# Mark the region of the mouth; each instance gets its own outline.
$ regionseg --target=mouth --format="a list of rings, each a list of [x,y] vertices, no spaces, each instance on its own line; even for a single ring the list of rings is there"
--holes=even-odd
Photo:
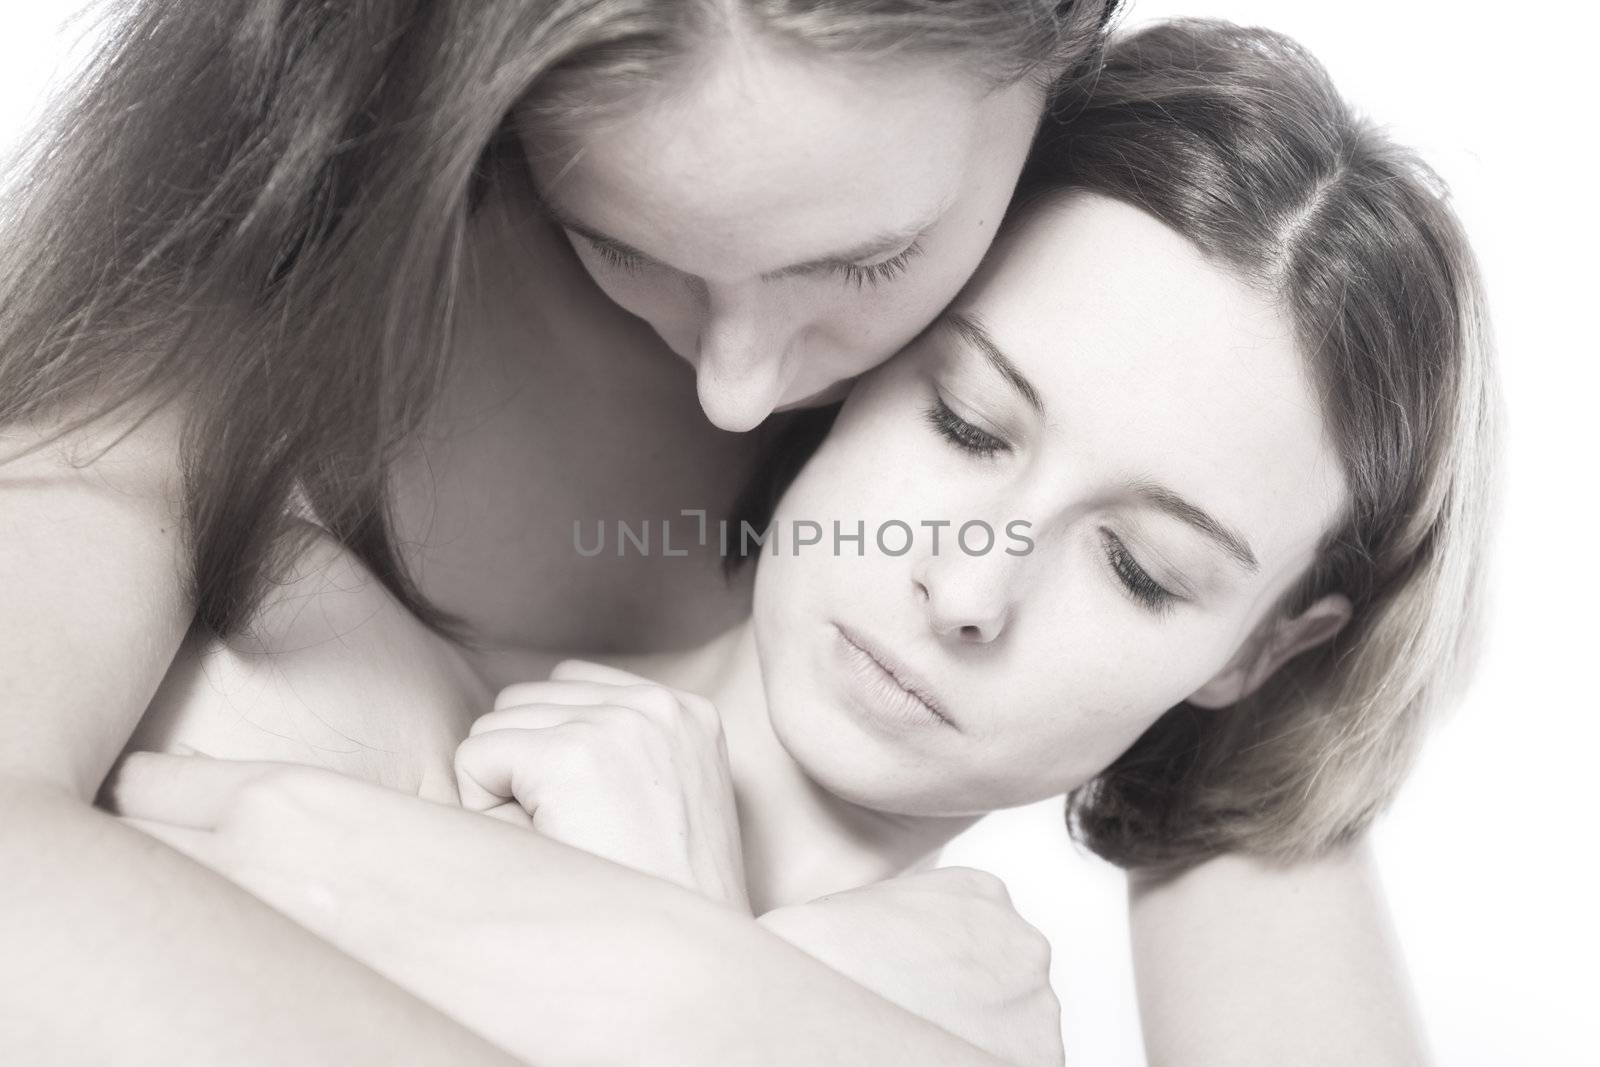
[[[923,681],[868,638],[842,624],[834,623],[834,628],[855,681],[859,682],[875,709],[891,712],[895,718],[916,723],[944,726],[959,732],[960,727]]]

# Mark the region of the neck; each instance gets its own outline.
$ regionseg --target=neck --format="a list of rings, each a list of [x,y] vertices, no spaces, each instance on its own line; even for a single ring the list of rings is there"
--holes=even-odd
[[[748,620],[700,648],[680,655],[655,657],[626,667],[658,681],[707,696],[721,713],[735,789],[749,894],[755,914],[892,877],[933,859],[940,848],[977,818],[909,816],[880,812],[841,800],[812,781],[784,748],[771,726],[751,624]]]

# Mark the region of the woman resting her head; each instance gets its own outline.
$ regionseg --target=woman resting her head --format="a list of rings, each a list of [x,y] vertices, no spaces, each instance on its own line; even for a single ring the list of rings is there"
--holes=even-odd
[[[1483,308],[1470,251],[1430,172],[1345,106],[1315,62],[1290,41],[1269,32],[1198,21],[1160,25],[1115,41],[1089,94],[1064,100],[1043,128],[996,246],[957,300],[901,354],[860,381],[794,478],[776,473],[770,544],[757,562],[753,618],[693,651],[560,667],[550,680],[507,687],[454,755],[462,802],[765,916],[768,928],[914,1011],[1004,1055],[1006,1043],[940,995],[938,981],[861,948],[876,936],[860,915],[829,928],[805,902],[906,872],[987,811],[1066,794],[1071,831],[1102,856],[1142,872],[1180,870],[1231,852],[1305,862],[1354,842],[1395,790],[1440,699],[1459,683],[1474,624],[1493,461],[1494,395]],[[213,755],[242,755],[212,728],[238,705],[184,692],[147,722],[157,745],[184,739]],[[1358,1032],[1335,1049],[1278,1045],[1298,1062],[1373,1062],[1422,1054]],[[131,811],[173,764],[135,756],[119,799]],[[262,885],[196,834],[152,829],[255,889]],[[352,621],[375,609],[370,582],[317,595]],[[428,986],[374,938],[361,946],[377,967],[414,988]],[[461,997],[418,989],[470,1019]],[[314,910],[274,883],[297,918]],[[238,653],[220,652],[224,671],[248,671]]]

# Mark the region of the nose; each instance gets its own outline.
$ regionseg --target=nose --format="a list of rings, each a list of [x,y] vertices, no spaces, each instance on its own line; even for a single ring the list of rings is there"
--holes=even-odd
[[[967,556],[958,548],[941,544],[939,552],[926,555],[915,567],[912,574],[914,593],[922,604],[930,626],[939,637],[974,645],[988,645],[998,640],[1012,621],[1014,607],[1004,554],[997,559],[990,552],[979,556]],[[946,547],[952,547],[953,555],[945,553]]]
[[[755,428],[782,403],[798,367],[797,351],[800,332],[793,313],[772,300],[747,292],[711,294],[697,344],[697,392],[708,419],[721,429],[741,432]]]

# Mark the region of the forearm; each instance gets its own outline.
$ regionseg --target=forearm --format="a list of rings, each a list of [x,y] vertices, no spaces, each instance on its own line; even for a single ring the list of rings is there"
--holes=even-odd
[[[787,943],[742,911],[539,835],[490,823],[511,833],[497,863],[460,874],[460,892],[445,902],[435,892],[420,900],[415,923],[408,915],[409,904],[384,912],[389,921],[367,931],[328,931],[330,937],[416,994],[503,1046],[536,1063],[785,1064],[877,1067],[894,1062],[992,1067],[1000,1062],[932,1024],[894,1005]],[[399,870],[387,882],[403,899],[417,896]],[[463,912],[462,921],[438,923],[440,905]]]
[[[1366,848],[1361,847],[1282,869],[1242,857],[1221,857],[1166,881],[1134,879],[1129,897],[1135,967],[1148,1061],[1151,1065],[1252,1067],[1287,1063],[1411,1067],[1428,1062],[1422,1031],[1409,990],[1400,952]]]
[[[80,1063],[381,1064],[385,1063],[507,1064],[511,1059],[214,874],[83,804],[75,795],[34,784],[0,781],[0,945],[0,1060],[27,1064]]]
[[[869,1067],[893,1063],[982,1067],[999,1067],[1003,1062],[919,1017],[888,1002],[760,927],[757,923],[730,911],[706,910],[697,920],[677,927],[683,968],[666,987],[687,1008],[654,1019],[653,1047],[663,1052],[663,1062],[686,1064],[759,1063],[773,1067],[811,1067],[816,1064]]]

